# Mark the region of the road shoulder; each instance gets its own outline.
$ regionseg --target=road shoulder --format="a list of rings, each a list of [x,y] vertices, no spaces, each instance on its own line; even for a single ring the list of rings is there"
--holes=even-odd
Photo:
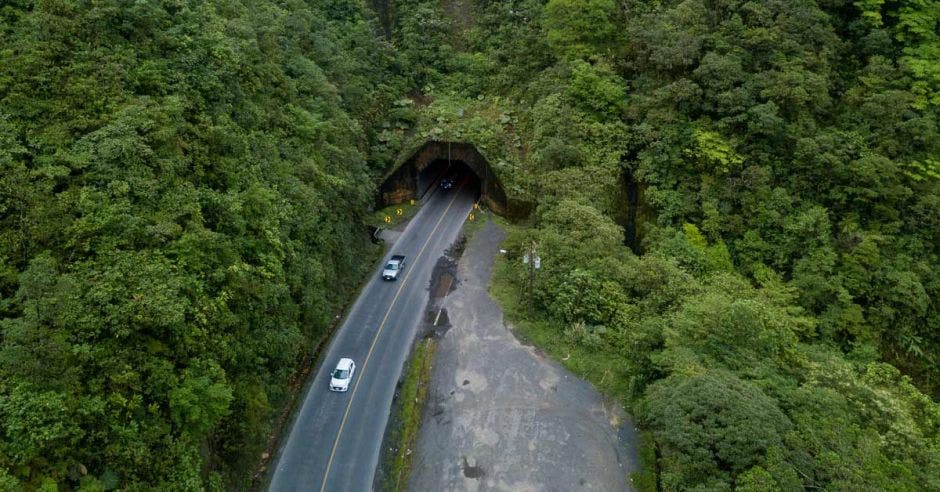
[[[634,457],[617,430],[625,417],[590,386],[532,348],[519,342],[504,322],[502,311],[486,292],[494,259],[505,234],[494,222],[490,221],[474,234],[459,263],[457,288],[444,301],[450,326],[439,342],[428,402],[416,448],[410,486],[411,490],[628,490],[628,474],[637,469]]]

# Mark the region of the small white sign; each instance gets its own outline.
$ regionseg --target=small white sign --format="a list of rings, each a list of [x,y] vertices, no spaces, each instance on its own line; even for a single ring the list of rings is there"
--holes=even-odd
[[[541,261],[540,257],[536,256],[535,255],[534,262],[534,267],[537,269],[539,269],[541,265]]]

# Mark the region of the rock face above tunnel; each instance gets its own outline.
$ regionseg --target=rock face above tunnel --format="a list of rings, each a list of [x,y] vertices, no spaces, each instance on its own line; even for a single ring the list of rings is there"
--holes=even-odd
[[[513,214],[514,207],[509,206],[505,192],[487,160],[472,144],[461,142],[429,141],[389,175],[382,187],[382,196],[386,203],[394,203],[394,200],[408,195],[405,189],[412,190],[412,196],[422,196],[425,190],[419,190],[418,175],[434,162],[442,160],[463,162],[479,178],[481,185],[481,200],[492,210],[501,215]]]

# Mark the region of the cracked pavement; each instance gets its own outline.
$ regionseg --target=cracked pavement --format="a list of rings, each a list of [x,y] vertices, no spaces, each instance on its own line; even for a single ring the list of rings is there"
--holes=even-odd
[[[487,292],[493,262],[505,233],[491,220],[472,237],[458,265],[458,287],[443,301],[452,326],[439,342],[429,396],[415,453],[409,489],[417,491],[440,490],[540,490],[629,490],[629,473],[638,469],[632,425],[617,407],[609,405],[595,389],[531,347],[521,344],[504,323],[502,311]]]

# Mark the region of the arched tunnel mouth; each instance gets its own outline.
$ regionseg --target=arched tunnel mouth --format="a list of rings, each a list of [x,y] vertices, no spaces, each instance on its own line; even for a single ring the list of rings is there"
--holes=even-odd
[[[506,196],[501,185],[485,159],[472,144],[457,142],[441,142],[433,141],[426,144],[386,178],[379,188],[378,205],[380,207],[402,203],[412,200],[419,201],[442,189],[448,190],[447,182],[452,183],[454,188],[459,186],[476,194],[484,204],[497,213],[502,214],[506,213]]]

